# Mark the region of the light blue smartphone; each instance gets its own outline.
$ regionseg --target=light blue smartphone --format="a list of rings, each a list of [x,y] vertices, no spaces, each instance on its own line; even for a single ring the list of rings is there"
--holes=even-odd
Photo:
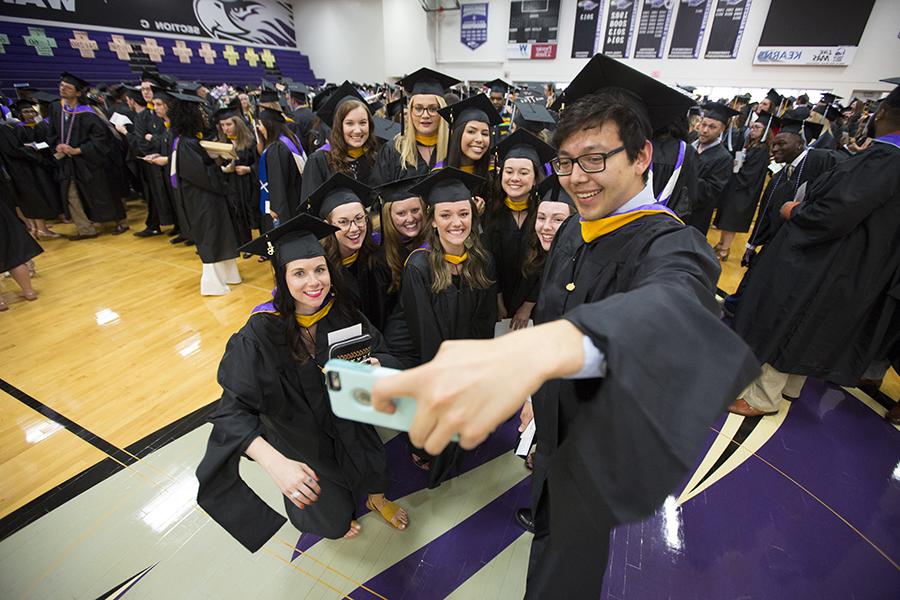
[[[413,420],[417,404],[413,398],[405,397],[392,399],[397,409],[393,414],[376,411],[371,404],[371,392],[374,381],[400,373],[398,370],[338,359],[332,359],[325,363],[325,375],[331,406],[335,415],[345,419],[383,427],[395,430],[408,432]]]

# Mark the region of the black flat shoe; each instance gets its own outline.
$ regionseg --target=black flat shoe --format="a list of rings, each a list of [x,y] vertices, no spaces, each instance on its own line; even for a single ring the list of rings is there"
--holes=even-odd
[[[173,228],[168,231],[166,235],[170,237],[180,235],[180,231],[177,228]]]
[[[136,237],[143,238],[161,235],[163,233],[157,229],[145,229],[136,233],[132,234]]]
[[[130,229],[131,228],[127,225],[117,225],[114,230],[113,229],[112,235],[120,235],[124,233]]]
[[[195,244],[196,243],[192,240],[188,240],[190,239],[184,241],[184,245],[187,246],[194,246]]]
[[[534,533],[534,523],[531,509],[523,508],[517,510],[515,514],[516,522],[528,532]]]
[[[174,245],[174,244],[178,244],[186,241],[186,239],[179,234],[171,239],[170,238],[170,243]]]
[[[70,235],[66,238],[71,241],[76,241],[88,239],[93,239],[98,237],[99,235],[100,234],[96,233],[91,234],[80,234]]]

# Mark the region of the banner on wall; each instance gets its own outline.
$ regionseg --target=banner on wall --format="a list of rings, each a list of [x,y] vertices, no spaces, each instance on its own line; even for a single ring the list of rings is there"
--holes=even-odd
[[[634,24],[636,13],[636,3],[631,0],[611,0],[608,13],[603,53],[608,56],[615,58],[628,58],[630,45],[634,30]]]
[[[748,14],[749,14],[751,0],[717,0],[717,2],[705,55],[706,59],[733,59],[737,57]]]
[[[235,42],[244,44],[297,50],[292,6],[288,1],[258,0],[249,3],[243,0],[186,0],[175,2],[160,2],[156,0],[77,0],[77,13],[75,0],[39,1],[31,2],[27,5],[13,4],[5,0],[0,5],[0,17],[23,22],[54,25],[80,25],[111,29],[118,33],[156,34]]]
[[[488,3],[475,3],[471,4],[463,4],[461,8],[461,24],[460,39],[463,45],[467,46],[471,50],[475,50],[487,41],[488,21]]]
[[[634,54],[634,58],[662,58],[666,39],[674,6],[669,0],[644,0],[638,24]]]
[[[603,6],[603,0],[596,1],[592,0],[578,0],[576,7],[576,13],[571,58],[590,58],[599,51],[602,33],[601,26]]]
[[[512,0],[510,4],[510,18],[507,51],[507,59],[556,59],[558,36],[559,4],[561,0]]]
[[[700,51],[710,10],[714,0],[680,0],[673,30],[672,40],[668,54],[668,58],[699,58]]]

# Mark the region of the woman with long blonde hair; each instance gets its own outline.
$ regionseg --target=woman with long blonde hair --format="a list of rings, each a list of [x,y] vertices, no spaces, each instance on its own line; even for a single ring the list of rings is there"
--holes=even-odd
[[[392,141],[385,144],[380,151],[373,175],[372,183],[377,185],[417,175],[425,175],[435,168],[443,167],[447,154],[449,131],[447,124],[438,114],[446,105],[443,95],[449,87],[460,81],[427,68],[423,68],[397,82],[410,94],[403,129]]]

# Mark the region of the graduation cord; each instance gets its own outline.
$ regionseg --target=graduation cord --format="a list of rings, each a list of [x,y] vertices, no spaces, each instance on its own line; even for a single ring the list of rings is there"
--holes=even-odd
[[[768,195],[763,209],[760,213],[760,218],[767,213],[772,196],[778,184],[781,180],[782,174],[788,169],[789,165],[787,165],[777,174],[777,179],[773,182],[772,187]],[[803,159],[797,169],[797,177],[795,181],[794,188],[792,195],[792,199],[796,195],[803,172],[808,155],[803,158]],[[747,241],[747,247],[755,247],[754,242],[759,231],[758,226],[752,238]]]

